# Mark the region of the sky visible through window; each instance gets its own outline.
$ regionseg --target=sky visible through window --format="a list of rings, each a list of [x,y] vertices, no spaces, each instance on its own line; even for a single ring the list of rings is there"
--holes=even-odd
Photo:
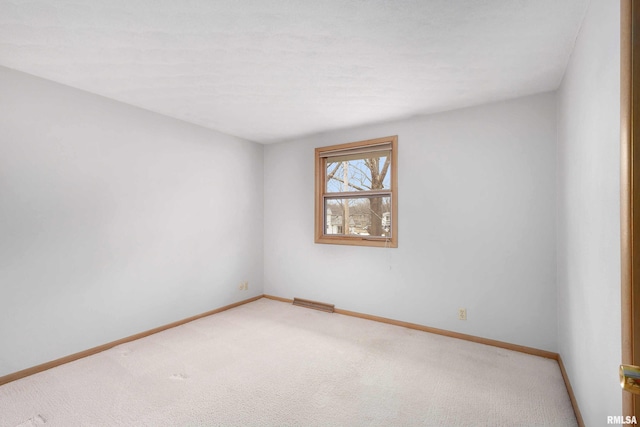
[[[374,189],[389,189],[391,172],[389,167],[382,180],[378,185],[372,182],[377,168],[377,175],[380,175],[389,156],[384,154],[374,158],[369,155],[365,158],[352,159],[344,161],[327,161],[326,177],[328,178],[326,192],[366,191]],[[374,166],[373,171],[371,166]]]

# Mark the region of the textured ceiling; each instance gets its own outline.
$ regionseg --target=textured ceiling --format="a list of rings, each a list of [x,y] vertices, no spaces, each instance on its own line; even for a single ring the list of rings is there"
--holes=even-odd
[[[317,132],[463,107],[556,89],[560,83],[589,0],[179,0],[0,0],[0,65],[28,73],[257,142],[268,143]]]

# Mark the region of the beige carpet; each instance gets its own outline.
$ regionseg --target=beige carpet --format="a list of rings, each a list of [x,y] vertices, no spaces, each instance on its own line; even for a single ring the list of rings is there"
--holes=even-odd
[[[326,313],[265,299],[208,317],[0,387],[0,426],[393,426],[572,426],[577,425],[558,365],[555,361],[464,341],[341,315]]]

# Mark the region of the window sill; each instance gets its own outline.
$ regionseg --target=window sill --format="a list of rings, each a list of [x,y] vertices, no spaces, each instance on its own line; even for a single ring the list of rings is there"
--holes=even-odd
[[[365,237],[355,236],[351,237],[341,236],[328,236],[324,236],[316,237],[315,243],[324,244],[335,244],[340,245],[361,246],[376,247],[391,248],[397,248],[397,240],[392,239],[369,237]]]

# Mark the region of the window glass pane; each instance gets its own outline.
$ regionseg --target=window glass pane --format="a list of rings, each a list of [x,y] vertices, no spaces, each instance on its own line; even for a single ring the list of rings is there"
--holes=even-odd
[[[326,199],[325,204],[325,235],[357,235],[379,237],[391,237],[391,196],[375,196],[377,197],[358,198]]]
[[[344,156],[339,156],[327,158],[326,163],[326,193],[361,191],[385,189],[390,189],[391,168],[390,155],[389,151],[380,151],[376,152],[355,154]]]

